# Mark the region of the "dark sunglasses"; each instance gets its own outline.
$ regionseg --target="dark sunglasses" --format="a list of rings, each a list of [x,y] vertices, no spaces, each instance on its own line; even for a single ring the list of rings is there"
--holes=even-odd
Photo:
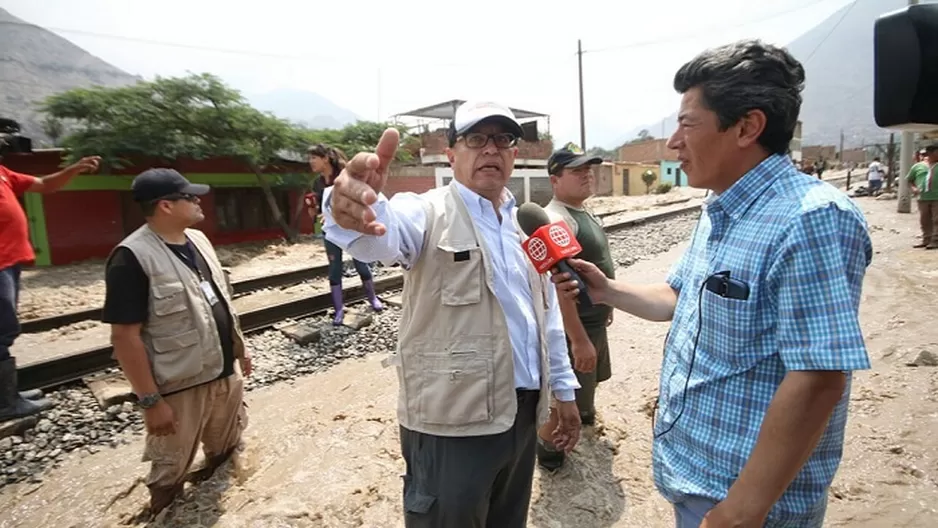
[[[519,139],[518,137],[510,133],[487,134],[479,133],[467,133],[461,137],[469,148],[478,149],[486,146],[490,138],[494,141],[495,146],[500,149],[504,149],[512,147],[516,145]]]
[[[166,200],[167,201],[178,201],[182,200],[195,203],[199,200],[198,196],[192,194],[182,193],[168,195],[152,201],[155,202],[153,203]]]

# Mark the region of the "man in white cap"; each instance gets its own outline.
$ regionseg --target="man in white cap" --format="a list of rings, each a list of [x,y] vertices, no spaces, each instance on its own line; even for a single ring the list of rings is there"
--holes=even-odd
[[[511,174],[522,129],[510,110],[494,103],[468,102],[458,107],[450,128],[447,155],[455,176],[449,185],[420,194],[398,192],[390,201],[381,194],[400,139],[395,129],[384,132],[375,153],[358,153],[324,196],[325,237],[357,259],[367,262],[400,263],[406,272],[398,351],[387,362],[396,366],[400,384],[398,407],[402,453],[406,463],[403,494],[406,527],[486,527],[523,528],[526,524],[535,461],[536,429],[547,420],[551,395],[556,399],[559,424],[553,435],[556,448],[569,452],[579,439],[580,418],[574,395],[579,386],[568,359],[564,329],[553,286],[536,272],[521,249],[522,235],[515,220],[516,202],[506,185]]]

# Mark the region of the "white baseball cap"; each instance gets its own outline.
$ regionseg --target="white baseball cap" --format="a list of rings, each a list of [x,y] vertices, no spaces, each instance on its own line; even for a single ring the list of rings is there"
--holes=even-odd
[[[479,123],[489,120],[493,120],[501,122],[507,126],[509,131],[515,134],[519,137],[523,136],[523,129],[510,109],[497,103],[480,101],[466,101],[455,111],[453,124],[456,136],[463,134]]]

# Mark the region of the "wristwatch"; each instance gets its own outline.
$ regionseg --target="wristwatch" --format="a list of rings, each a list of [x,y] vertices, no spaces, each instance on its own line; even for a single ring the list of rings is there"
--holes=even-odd
[[[162,399],[161,395],[158,393],[153,393],[151,394],[146,394],[138,397],[138,404],[141,408],[146,409],[152,408],[154,406]]]

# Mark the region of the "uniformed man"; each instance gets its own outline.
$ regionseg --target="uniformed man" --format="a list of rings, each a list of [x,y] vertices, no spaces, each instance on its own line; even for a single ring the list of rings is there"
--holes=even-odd
[[[615,278],[615,268],[602,222],[586,208],[585,201],[594,193],[595,183],[592,167],[602,163],[602,158],[586,155],[575,144],[571,143],[554,152],[548,161],[547,166],[553,190],[553,198],[546,208],[553,220],[562,219],[572,230],[582,250],[576,257],[597,265],[609,279]],[[611,366],[606,328],[611,322],[613,308],[601,303],[588,307],[560,298],[560,308],[562,312],[572,364],[581,388],[576,391],[576,400],[582,425],[594,425],[596,416],[595,393],[597,385],[611,377]],[[540,465],[546,469],[554,470],[562,465],[565,457],[564,452],[553,448],[550,434],[556,426],[556,415],[552,415],[550,420],[539,430],[538,457]]]

